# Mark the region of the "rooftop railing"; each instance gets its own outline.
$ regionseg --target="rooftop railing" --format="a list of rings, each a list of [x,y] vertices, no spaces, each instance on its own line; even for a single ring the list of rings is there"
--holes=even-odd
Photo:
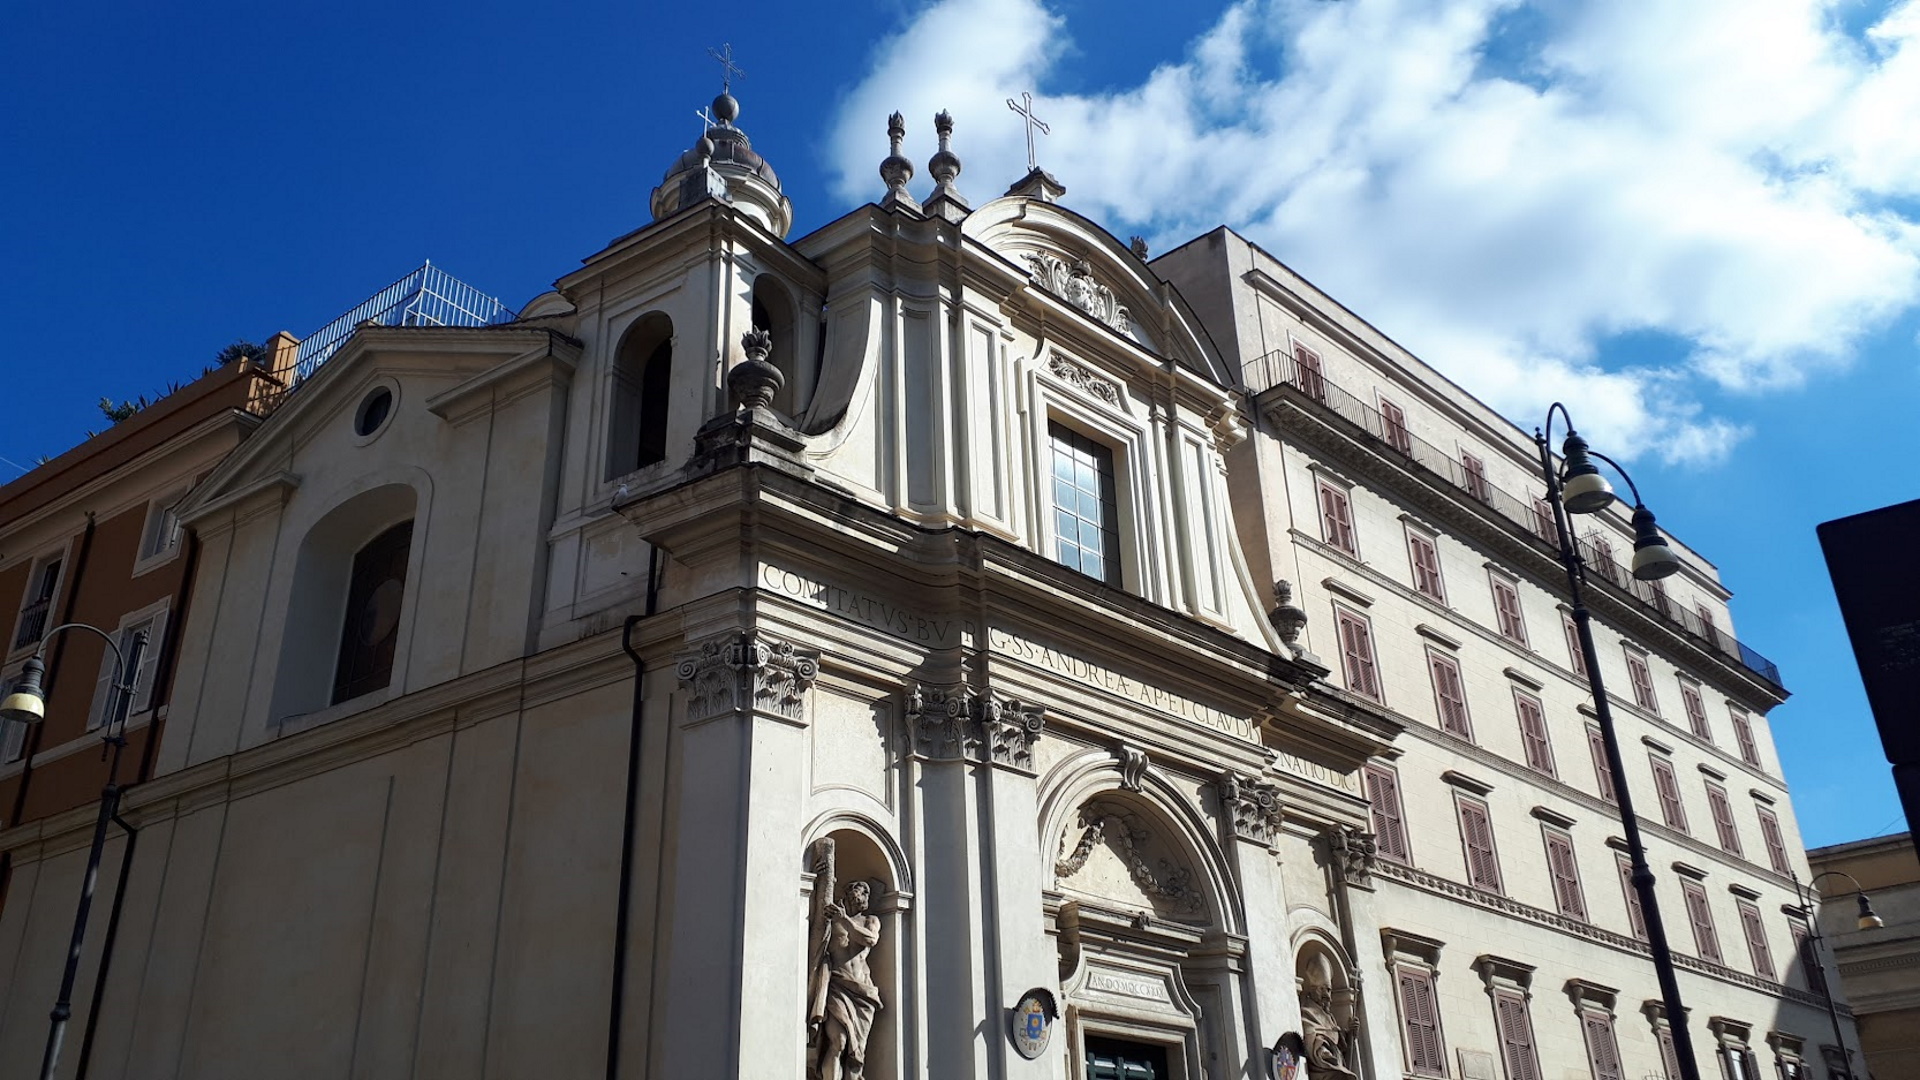
[[[427,262],[359,304],[304,339],[299,344],[292,383],[296,387],[337,351],[358,327],[368,322],[383,326],[445,326],[478,327],[510,322],[516,313],[499,300],[476,289]]]
[[[1385,417],[1378,409],[1327,379],[1321,371],[1301,363],[1287,350],[1275,350],[1245,365],[1248,385],[1256,392],[1284,386],[1291,394],[1341,418],[1399,456],[1456,489],[1557,559],[1557,535],[1545,494],[1524,500],[1492,484],[1482,470],[1471,469],[1460,459],[1411,433],[1403,420]],[[1590,536],[1576,539],[1591,582],[1613,594],[1633,601],[1661,621],[1695,639],[1697,645],[1747,669],[1777,688],[1784,688],[1775,664],[1707,619],[1671,600],[1660,582],[1644,582],[1633,577],[1628,567],[1614,558],[1601,538]]]

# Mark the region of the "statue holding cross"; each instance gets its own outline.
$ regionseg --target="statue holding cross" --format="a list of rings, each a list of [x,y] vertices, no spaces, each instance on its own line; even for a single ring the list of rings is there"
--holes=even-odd
[[[1028,162],[1030,172],[1038,168],[1036,155],[1035,134],[1036,129],[1042,134],[1050,134],[1050,128],[1048,124],[1037,117],[1032,110],[1032,94],[1024,91],[1019,102],[1011,98],[1007,99],[1007,104],[1010,109],[1021,116],[1025,124]]]

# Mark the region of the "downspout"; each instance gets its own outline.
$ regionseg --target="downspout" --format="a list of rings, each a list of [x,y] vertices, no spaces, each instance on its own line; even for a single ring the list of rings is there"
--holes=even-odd
[[[88,1075],[96,1031],[110,970],[138,839],[138,830],[117,813],[112,820],[126,833],[126,839],[84,1029],[74,1079],[84,1080]],[[200,550],[197,535],[191,530],[186,530],[182,574],[170,610],[174,613],[169,622],[175,629],[159,644],[152,697],[155,702],[169,704],[174,662],[177,655]],[[137,773],[129,788],[151,778],[160,734],[157,722],[150,722]]]
[[[56,626],[71,621],[79,590],[89,557],[96,525],[93,511],[88,511],[85,526],[59,618],[51,620],[47,625]],[[22,752],[22,769],[13,805],[5,820],[10,828],[19,824],[34,771],[33,758],[39,747],[46,723],[33,724],[27,735]],[[0,853],[0,910],[4,909],[11,883],[12,854],[10,850]],[[50,691],[64,653],[65,637],[54,642],[48,664],[48,687]]]
[[[630,732],[617,907],[613,946],[612,983],[610,993],[610,1019],[605,1074],[608,1080],[618,1080],[626,979],[636,835],[638,825],[636,807],[640,786],[646,662],[632,646],[634,627],[656,612],[662,567],[661,548],[650,544],[648,579],[642,616],[629,616],[623,624],[622,649],[634,664],[634,687],[630,718]]]

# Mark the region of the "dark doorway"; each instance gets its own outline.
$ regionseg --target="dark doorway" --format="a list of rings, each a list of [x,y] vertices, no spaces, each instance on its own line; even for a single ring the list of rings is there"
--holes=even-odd
[[[1088,1080],[1169,1080],[1167,1046],[1089,1036],[1085,1041]]]

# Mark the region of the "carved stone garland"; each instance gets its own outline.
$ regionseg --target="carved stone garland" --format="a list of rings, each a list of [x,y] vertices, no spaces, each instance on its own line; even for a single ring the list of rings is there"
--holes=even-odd
[[[1113,405],[1118,405],[1120,401],[1119,391],[1114,383],[1091,373],[1086,368],[1055,353],[1048,360],[1048,370],[1052,375],[1085,394]]]
[[[1206,903],[1201,891],[1193,886],[1191,870],[1174,866],[1165,858],[1158,860],[1158,870],[1148,864],[1142,850],[1151,834],[1135,815],[1097,803],[1088,803],[1080,812],[1081,834],[1071,849],[1063,851],[1056,861],[1055,874],[1062,882],[1070,878],[1084,867],[1095,847],[1104,840],[1111,838],[1135,885],[1148,895],[1168,901],[1179,914],[1195,917],[1205,917]]]
[[[1228,771],[1222,774],[1216,784],[1223,811],[1229,815],[1236,836],[1262,845],[1271,845],[1277,836],[1284,816],[1279,787]]]
[[[1125,306],[1119,303],[1113,291],[1094,280],[1089,263],[1083,258],[1070,263],[1048,252],[1028,252],[1025,258],[1031,272],[1042,287],[1084,311],[1101,323],[1125,335],[1131,335],[1132,325],[1130,314]]]
[[[748,633],[710,641],[677,657],[676,673],[687,694],[687,719],[695,723],[745,708],[791,721],[804,721],[805,696],[818,674],[818,652],[799,650],[790,643]]]
[[[1045,727],[1045,709],[1014,699],[984,693],[966,685],[943,686],[915,685],[909,689],[906,712],[913,752],[932,759],[974,759],[1031,771],[1033,765],[1032,748]]]

